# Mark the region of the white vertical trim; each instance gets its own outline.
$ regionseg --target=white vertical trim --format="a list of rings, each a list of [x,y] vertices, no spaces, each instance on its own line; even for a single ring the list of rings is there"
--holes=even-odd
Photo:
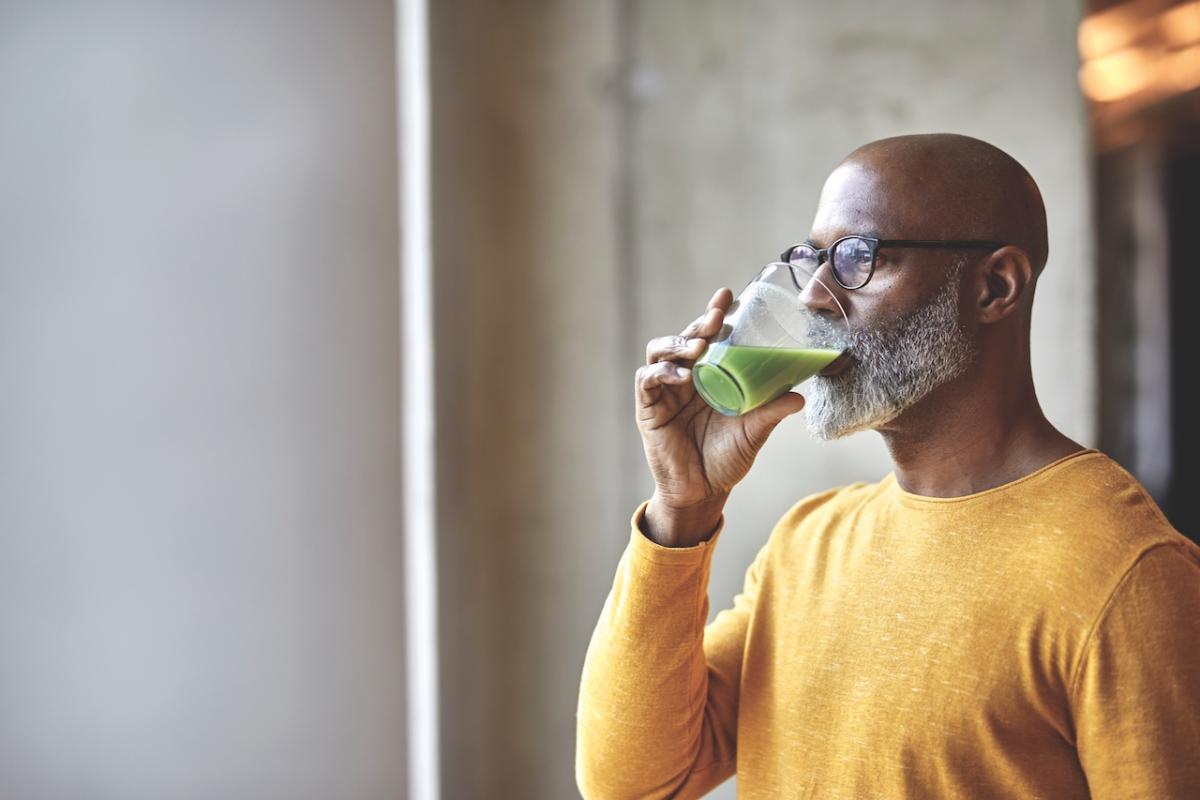
[[[438,676],[434,423],[433,314],[430,206],[430,92],[427,49],[428,41],[427,0],[395,0],[399,157],[401,328],[399,332],[403,352],[402,397],[403,472],[407,699],[408,800],[438,800],[440,793],[439,767]]]

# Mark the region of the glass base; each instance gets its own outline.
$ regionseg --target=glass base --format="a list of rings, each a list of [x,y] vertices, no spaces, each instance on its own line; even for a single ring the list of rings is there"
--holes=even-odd
[[[697,391],[707,404],[725,416],[739,416],[745,405],[745,396],[735,378],[728,372],[719,366],[709,363],[696,364],[693,370],[693,382]]]

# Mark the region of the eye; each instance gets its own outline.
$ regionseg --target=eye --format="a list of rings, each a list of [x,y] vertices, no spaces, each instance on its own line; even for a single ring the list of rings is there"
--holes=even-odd
[[[863,284],[869,278],[872,262],[872,247],[870,242],[857,237],[849,237],[838,242],[834,254],[834,266],[839,279],[847,288],[854,288]]]

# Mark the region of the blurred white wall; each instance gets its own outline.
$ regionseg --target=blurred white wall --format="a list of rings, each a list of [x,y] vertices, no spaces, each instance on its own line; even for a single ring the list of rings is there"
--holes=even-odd
[[[574,706],[584,650],[627,536],[630,512],[652,491],[633,417],[633,375],[649,338],[681,330],[720,285],[739,289],[761,264],[807,234],[824,176],[851,149],[871,139],[909,132],[955,131],[990,140],[1023,162],[1040,184],[1048,207],[1051,252],[1034,311],[1034,375],[1047,413],[1068,435],[1094,445],[1093,283],[1085,115],[1076,84],[1078,0],[783,2],[608,1],[585,4],[446,0],[433,7],[435,232],[439,310],[439,375],[443,661],[444,765],[447,797],[573,797]],[[822,446],[809,439],[799,418],[781,425],[730,502],[710,588],[713,612],[731,602],[746,568],[781,513],[806,494],[857,480],[878,480],[891,469],[887,453],[874,433]],[[732,781],[713,796],[734,797]]]
[[[399,481],[399,375],[394,52],[392,2],[0,3],[0,796],[8,799],[385,798],[403,794],[404,751]]]

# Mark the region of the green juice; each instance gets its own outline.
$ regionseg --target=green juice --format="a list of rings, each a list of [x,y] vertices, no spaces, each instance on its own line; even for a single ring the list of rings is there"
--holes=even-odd
[[[829,365],[842,353],[838,349],[792,349],[719,344],[711,346],[694,367],[693,380],[697,390],[708,404],[723,414],[730,416],[742,414],[774,399]]]

